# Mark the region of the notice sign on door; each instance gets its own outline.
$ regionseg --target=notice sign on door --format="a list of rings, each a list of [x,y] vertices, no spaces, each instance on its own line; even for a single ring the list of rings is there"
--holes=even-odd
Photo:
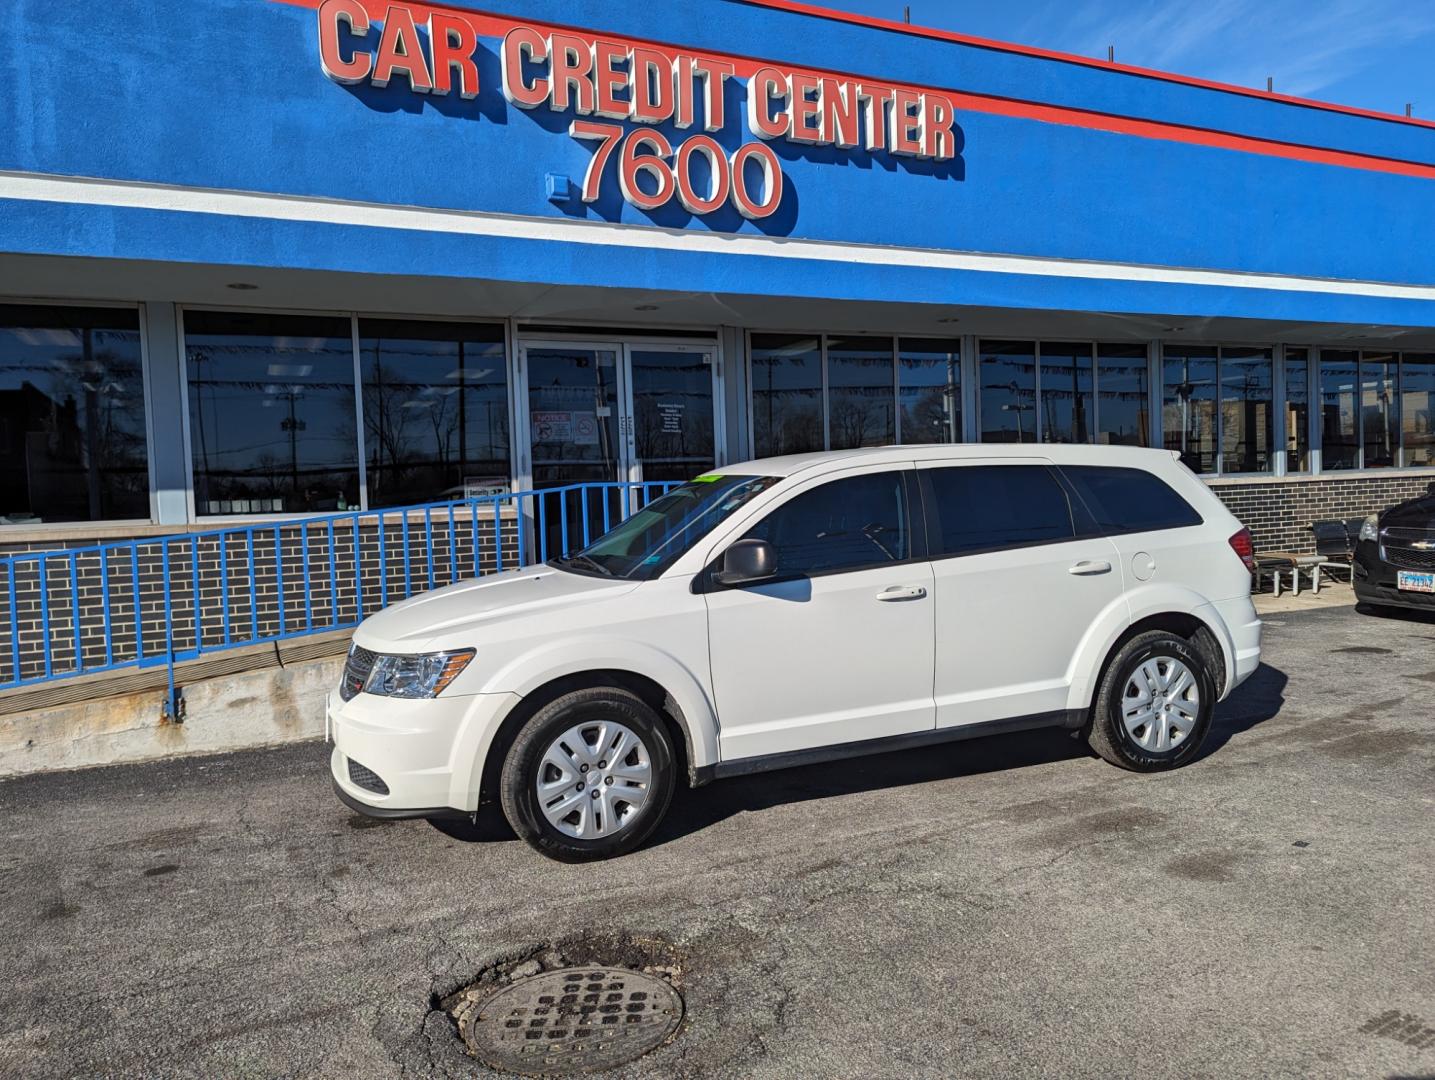
[[[658,403],[657,408],[661,421],[661,431],[665,433],[680,434],[682,430],[682,424],[685,407],[684,403]]]
[[[533,442],[572,442],[573,430],[573,414],[566,411],[534,411],[530,414]]]
[[[594,412],[575,412],[571,413],[572,419],[572,442],[576,445],[599,445],[598,420]]]

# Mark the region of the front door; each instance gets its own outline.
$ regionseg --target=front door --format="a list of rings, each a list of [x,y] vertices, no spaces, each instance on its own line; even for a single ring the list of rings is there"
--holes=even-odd
[[[519,486],[533,490],[573,489],[540,499],[527,509],[533,539],[528,558],[534,562],[579,550],[611,527],[647,496],[643,493],[582,491],[576,485],[622,482],[685,481],[715,467],[719,446],[714,373],[716,346],[686,344],[559,341],[525,341],[520,348],[520,400],[526,397],[526,412],[519,430],[521,446],[526,427],[528,452],[520,455]]]
[[[909,471],[888,466],[855,470],[800,486],[744,535],[771,543],[777,551],[778,581],[708,592],[709,649],[715,701],[720,721],[720,750],[723,761],[777,754],[932,730],[936,719],[932,691],[934,663],[934,607],[932,569],[924,557],[923,538],[914,532],[916,488]]]

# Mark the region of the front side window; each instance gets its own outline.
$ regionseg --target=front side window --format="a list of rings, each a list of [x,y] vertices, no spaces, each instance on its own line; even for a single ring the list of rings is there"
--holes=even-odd
[[[889,471],[833,480],[797,496],[773,511],[743,538],[768,541],[776,549],[778,577],[795,577],[865,569],[904,561],[912,557],[906,484],[903,471]]]
[[[362,392],[369,506],[388,507],[465,498],[469,495],[506,490],[510,484],[508,386],[503,328],[499,325],[359,320]]]
[[[971,466],[925,469],[932,499],[927,508],[936,518],[934,558],[1064,541],[1076,536],[1070,504],[1064,489],[1048,467],[1041,465]]]
[[[1061,470],[1077,493],[1101,534],[1114,534],[1149,531],[1200,525],[1203,519],[1181,496],[1157,476],[1140,469],[1097,466],[1065,466]]]
[[[138,311],[132,310],[0,305],[0,526],[61,522],[144,519],[150,518],[147,437]]]
[[[195,507],[198,515],[318,512],[350,509],[359,507],[358,454],[351,322],[343,318],[188,311],[184,318]]]
[[[571,558],[553,560],[554,565],[573,572],[634,580],[646,580],[657,577],[720,523],[753,498],[777,484],[780,478],[737,475],[707,475],[677,488],[648,504]]]

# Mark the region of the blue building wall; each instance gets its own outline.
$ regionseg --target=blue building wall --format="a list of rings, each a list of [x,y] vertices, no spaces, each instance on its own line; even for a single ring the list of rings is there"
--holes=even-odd
[[[1412,285],[1435,282],[1435,129],[1364,117],[772,9],[740,0],[644,5],[608,0],[505,0],[503,15],[772,61],[1175,125],[1169,137],[1146,137],[977,111],[960,111],[961,155],[945,164],[773,142],[788,182],[778,214],[754,223],[729,210],[697,219],[673,204],[648,214],[623,202],[610,169],[598,204],[549,202],[545,176],[583,177],[593,147],[566,134],[570,114],[513,108],[501,95],[497,39],[479,42],[480,95],[473,101],[415,95],[401,78],[385,89],[340,87],[319,70],[316,13],[302,3],[267,0],[113,0],[103,5],[14,0],[0,10],[9,92],[0,97],[0,170],[515,215],[541,220],[614,222],[692,231]],[[0,199],[0,251],[482,277],[509,280],[1137,312],[1169,312],[1422,326],[1434,323],[1429,297],[1389,290],[1358,296],[1175,281],[1117,282],[1093,278],[868,265],[859,255],[841,263],[531,240],[98,205],[82,200],[48,202]],[[1186,128],[1278,143],[1263,153],[1190,144]],[[748,140],[741,79],[729,83],[726,147]],[[1367,155],[1363,166],[1288,159],[1291,149]],[[1391,161],[1430,167],[1427,175],[1393,175]]]

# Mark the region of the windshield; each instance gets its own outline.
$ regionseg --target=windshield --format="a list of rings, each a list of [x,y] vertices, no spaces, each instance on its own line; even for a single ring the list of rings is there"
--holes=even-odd
[[[648,504],[582,551],[566,559],[552,560],[552,565],[575,572],[631,580],[654,579],[734,511],[778,482],[780,478],[707,474],[677,488]]]

